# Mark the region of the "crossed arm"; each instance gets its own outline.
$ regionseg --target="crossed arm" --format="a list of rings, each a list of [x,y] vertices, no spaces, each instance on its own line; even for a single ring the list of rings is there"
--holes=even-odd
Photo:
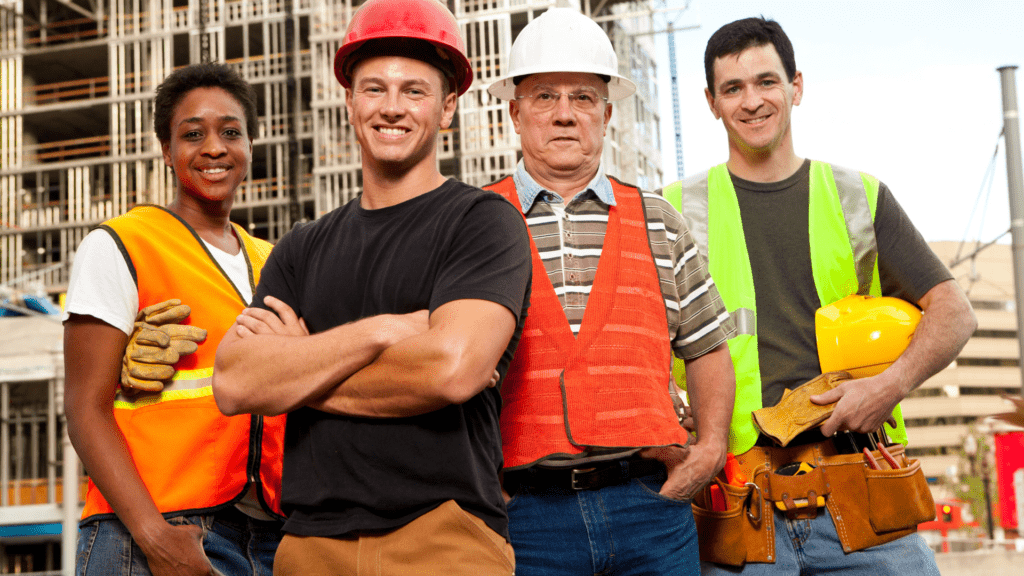
[[[401,417],[418,415],[465,401],[493,383],[492,374],[516,327],[516,318],[505,306],[485,300],[457,300],[444,304],[429,315],[424,311],[403,315],[383,315],[365,318],[311,336],[289,306],[271,296],[264,302],[274,310],[246,309],[222,340],[217,353],[213,382],[214,396],[224,414],[253,413],[275,415],[306,406],[337,414],[366,417]]]

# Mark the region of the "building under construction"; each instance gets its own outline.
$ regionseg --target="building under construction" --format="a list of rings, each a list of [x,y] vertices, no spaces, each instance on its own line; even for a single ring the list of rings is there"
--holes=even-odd
[[[54,299],[65,290],[76,247],[92,227],[141,203],[166,205],[173,199],[174,182],[152,128],[152,102],[155,88],[174,68],[202,61],[227,62],[255,86],[260,120],[255,135],[251,173],[236,197],[232,218],[256,236],[275,242],[298,221],[316,218],[355,197],[362,187],[359,148],[346,116],[343,90],[333,76],[333,58],[359,0],[0,0],[0,288],[24,294],[41,292]],[[508,118],[507,103],[491,98],[485,88],[505,72],[513,39],[530,20],[553,6],[573,6],[597,20],[610,36],[619,56],[620,72],[638,84],[637,96],[616,104],[605,147],[606,171],[648,189],[662,184],[652,15],[664,12],[664,1],[571,0],[446,0],[460,23],[476,78],[470,90],[460,98],[456,119],[439,137],[440,172],[475,185],[484,185],[513,172],[519,157],[518,138]],[[0,373],[2,413],[0,471],[0,572],[59,572],[64,438],[58,360],[37,371],[16,367]],[[74,546],[63,552],[65,574]],[[38,356],[45,360],[52,343]]]
[[[344,91],[332,75],[332,61],[357,2],[349,0],[105,0],[0,0],[0,66],[4,82],[0,102],[0,203],[3,221],[0,236],[0,283],[11,283],[30,275],[54,293],[63,290],[76,246],[93,226],[140,203],[167,204],[173,197],[173,181],[152,128],[152,99],[155,87],[173,68],[206,60],[227,62],[256,87],[260,114],[255,137],[251,174],[238,193],[232,217],[255,235],[274,242],[300,220],[315,218],[355,197],[361,185],[359,148],[345,112]],[[455,122],[439,139],[440,171],[472,184],[484,185],[512,172],[517,162],[518,139],[507,116],[507,104],[488,95],[485,88],[505,71],[513,38],[533,17],[564,0],[448,0],[460,23],[477,79],[460,101]],[[652,38],[630,34],[652,12],[647,3],[602,2],[577,6],[600,21],[614,40],[622,73],[639,84],[638,96],[616,104],[604,157],[608,173],[646,188],[662,181]]]

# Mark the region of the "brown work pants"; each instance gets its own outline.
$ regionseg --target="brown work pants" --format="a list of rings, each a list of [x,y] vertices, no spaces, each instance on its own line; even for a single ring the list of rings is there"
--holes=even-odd
[[[453,501],[449,501],[397,530],[379,534],[366,534],[355,537],[339,538],[285,535],[277,551],[274,566],[274,576],[404,576],[409,575],[464,576],[514,575],[515,562],[511,545],[475,516],[464,511]]]

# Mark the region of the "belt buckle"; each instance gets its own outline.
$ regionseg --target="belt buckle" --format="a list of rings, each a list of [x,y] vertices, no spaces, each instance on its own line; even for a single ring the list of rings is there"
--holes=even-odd
[[[579,481],[577,477],[577,473],[584,474],[592,472],[596,470],[595,466],[590,468],[580,469],[572,468],[570,477],[571,481],[571,488],[577,491],[589,489],[587,487],[579,485]]]

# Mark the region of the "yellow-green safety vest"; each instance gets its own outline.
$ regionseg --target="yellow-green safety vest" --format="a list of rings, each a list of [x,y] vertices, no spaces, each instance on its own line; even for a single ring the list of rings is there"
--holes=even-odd
[[[727,342],[736,373],[737,392],[729,434],[729,452],[742,454],[753,446],[758,435],[750,413],[762,407],[762,394],[756,326],[756,302],[754,285],[737,196],[727,166],[722,164],[702,173],[665,187],[662,194],[682,215],[699,250],[709,264],[709,271],[736,326],[736,334]],[[809,230],[812,273],[821,305],[826,305],[852,294],[881,295],[874,224],[879,182],[871,175],[812,160],[810,170]],[[901,409],[898,404],[893,413],[898,426],[885,428],[893,440],[906,444],[907,440]],[[676,361],[673,372],[679,385],[685,389],[685,372],[682,362]]]

